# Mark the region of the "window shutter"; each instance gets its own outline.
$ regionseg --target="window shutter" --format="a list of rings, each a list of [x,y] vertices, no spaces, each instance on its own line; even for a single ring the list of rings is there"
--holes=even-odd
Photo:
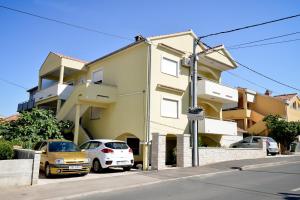
[[[161,116],[174,118],[178,118],[178,101],[176,100],[174,100],[163,98],[161,104]]]
[[[175,76],[179,75],[178,74],[178,63],[175,61],[165,58],[163,58],[162,61],[161,66],[162,64],[161,68],[161,72],[164,73]]]

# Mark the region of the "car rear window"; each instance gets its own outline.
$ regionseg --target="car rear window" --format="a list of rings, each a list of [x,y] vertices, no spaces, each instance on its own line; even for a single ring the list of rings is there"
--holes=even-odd
[[[72,142],[49,142],[49,152],[77,152],[81,150]]]
[[[106,147],[113,149],[128,149],[128,145],[126,143],[122,142],[108,142],[104,144]]]

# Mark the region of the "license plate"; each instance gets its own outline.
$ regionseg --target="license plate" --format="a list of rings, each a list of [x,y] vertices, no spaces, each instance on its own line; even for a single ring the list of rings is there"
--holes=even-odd
[[[72,169],[82,169],[82,166],[69,166],[70,171]]]
[[[117,161],[117,164],[120,165],[127,165],[128,163],[128,161]]]

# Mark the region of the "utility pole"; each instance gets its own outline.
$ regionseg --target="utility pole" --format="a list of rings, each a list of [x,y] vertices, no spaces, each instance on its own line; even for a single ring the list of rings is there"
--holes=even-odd
[[[198,108],[197,101],[197,83],[198,79],[197,70],[197,61],[198,59],[196,53],[196,48],[198,44],[199,40],[198,39],[194,39],[193,46],[193,53],[191,61],[192,61],[192,71],[191,75],[192,81],[191,85],[192,89],[192,94],[191,92],[192,100],[192,109],[196,109]],[[192,153],[192,160],[193,158],[192,166],[194,167],[198,166],[198,124],[196,119],[195,119],[191,121],[192,123],[192,136],[193,140]]]

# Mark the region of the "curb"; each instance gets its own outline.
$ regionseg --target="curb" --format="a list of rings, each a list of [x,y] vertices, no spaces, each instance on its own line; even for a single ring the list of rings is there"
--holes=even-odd
[[[237,169],[241,171],[242,170],[246,170],[260,168],[266,167],[277,166],[283,165],[296,163],[300,163],[300,161],[283,161],[279,162],[273,162],[267,163],[257,164],[251,165],[247,165],[240,167],[234,167],[232,168]]]

